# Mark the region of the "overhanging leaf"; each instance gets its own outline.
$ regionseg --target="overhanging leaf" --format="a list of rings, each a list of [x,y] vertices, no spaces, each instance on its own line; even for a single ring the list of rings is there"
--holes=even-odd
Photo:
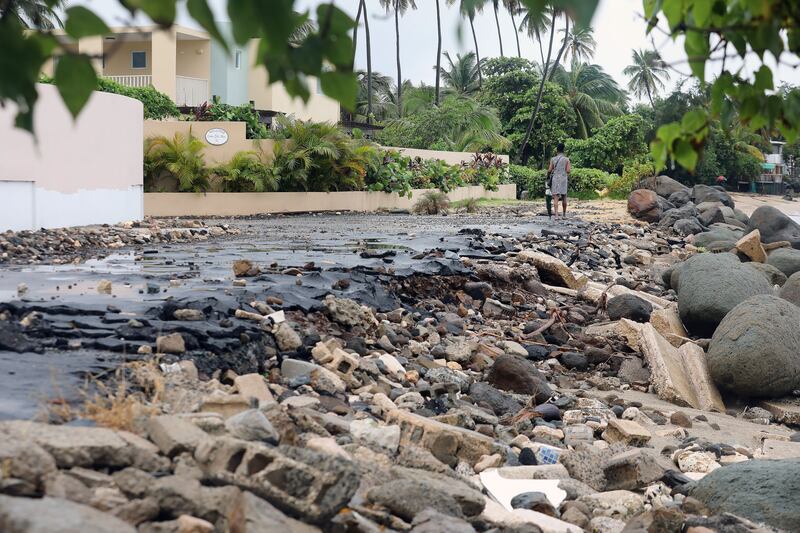
[[[346,109],[351,110],[355,107],[358,85],[356,75],[351,73],[331,72],[324,72],[320,75],[321,87],[326,95],[340,102]]]
[[[72,37],[76,39],[80,39],[85,37],[99,35],[104,35],[110,32],[110,30],[103,20],[90,10],[82,6],[72,6],[65,11],[67,18],[65,24],[65,31]]]
[[[97,83],[97,79],[95,71],[88,56],[73,54],[62,56],[57,65],[54,80],[65,104],[75,119],[88,100]]]

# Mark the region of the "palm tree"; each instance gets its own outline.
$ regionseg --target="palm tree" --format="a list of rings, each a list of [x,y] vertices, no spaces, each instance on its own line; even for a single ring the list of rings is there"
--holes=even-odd
[[[523,18],[520,24],[519,29],[526,32],[530,38],[535,39],[539,45],[541,60],[541,64],[545,63],[544,51],[541,39],[542,35],[548,32],[551,26],[551,18],[553,18],[552,8],[547,7],[539,11],[526,10]]]
[[[566,32],[562,42],[566,42],[567,46],[565,50],[565,58],[571,55],[573,61],[588,61],[594,57],[596,42],[593,36],[593,30],[587,26],[587,28],[575,29],[571,32]]]
[[[371,123],[373,114],[372,105],[372,96],[373,92],[372,85],[373,77],[372,73],[371,52],[371,41],[368,16],[366,2],[365,0],[360,0],[360,3],[363,9],[366,42],[367,60],[367,111],[366,120],[367,124]]]
[[[562,56],[566,47],[566,42],[562,43],[561,47],[551,68],[550,62],[555,32],[555,24],[559,11],[551,8],[550,35],[547,58],[543,63],[543,70],[535,104],[531,116],[519,153],[522,164],[526,164],[529,157],[527,148],[530,138],[540,107],[545,85],[552,71],[558,68]],[[565,12],[565,32],[569,32],[570,21],[569,17]]]
[[[662,60],[659,53],[654,50],[632,50],[632,64],[626,67],[623,71],[625,75],[630,77],[628,85],[629,89],[638,97],[647,96],[652,106],[654,107],[654,94],[665,88],[664,80],[669,80],[670,78],[666,63]]]
[[[477,38],[476,35],[474,25],[474,19],[477,13],[482,11],[483,7],[482,2],[475,2],[475,0],[461,0],[460,7],[461,13],[467,17],[469,21],[474,43],[475,51],[475,56],[478,67],[479,87],[482,87],[482,79],[481,64]]]
[[[444,55],[449,64],[449,69],[441,68],[441,76],[445,83],[455,94],[462,95],[469,95],[475,93],[479,88],[479,70],[477,65],[475,53],[471,52],[464,55],[457,54],[455,62],[447,51]]]
[[[500,0],[492,0],[493,6],[494,15],[496,23],[497,30],[500,48],[501,57],[504,57],[503,44],[499,21],[498,12]]]
[[[58,8],[63,10],[64,4],[64,0],[58,0],[54,2],[49,2],[42,0],[10,0],[5,2],[5,6],[0,10],[1,18],[8,15],[17,20],[23,27],[31,29],[49,30],[58,27],[62,27],[63,23],[57,12]]]
[[[519,34],[518,27],[516,23],[515,15],[521,12],[522,8],[518,0],[503,0],[504,5],[510,15],[512,20],[512,24],[514,28],[514,34],[518,53],[518,57],[521,58],[521,50],[519,42]]]
[[[393,89],[392,77],[383,75],[379,73],[360,70],[356,72],[359,84],[357,96],[355,112],[357,116],[363,116],[368,123],[375,118],[382,120],[389,116],[390,112],[388,103]]]
[[[396,44],[397,84],[397,94],[398,110],[402,113],[402,90],[403,84],[399,82],[402,80],[400,52],[400,44],[399,17],[407,12],[408,9],[416,9],[415,0],[379,0],[381,4],[385,9],[387,14],[394,9]]]
[[[578,127],[577,136],[584,139],[588,137],[591,129],[601,127],[608,117],[621,114],[620,103],[625,101],[625,94],[613,78],[598,65],[583,63],[573,60],[570,72],[561,66],[557,67],[553,73],[552,80],[563,88],[567,99],[575,111]]]
[[[440,5],[439,0],[435,0],[437,20],[437,51],[436,64],[435,99],[435,103],[438,107],[440,99],[440,85],[441,63],[442,34],[441,25]]]

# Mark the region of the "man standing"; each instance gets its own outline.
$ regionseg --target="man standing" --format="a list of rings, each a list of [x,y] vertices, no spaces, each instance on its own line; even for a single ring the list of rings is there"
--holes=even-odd
[[[559,199],[561,200],[563,216],[566,216],[567,202],[568,178],[571,171],[571,164],[569,159],[564,154],[565,145],[561,141],[557,147],[557,155],[550,160],[548,173],[551,177],[551,191],[555,205],[555,217],[558,218],[558,211]]]

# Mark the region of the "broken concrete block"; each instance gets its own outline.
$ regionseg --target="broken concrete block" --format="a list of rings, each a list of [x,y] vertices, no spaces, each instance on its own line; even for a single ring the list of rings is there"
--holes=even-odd
[[[640,489],[660,479],[664,476],[665,469],[659,465],[657,460],[649,451],[640,449],[634,449],[612,456],[605,464],[603,468],[606,479],[606,490],[635,490]]]
[[[761,402],[760,406],[773,414],[776,422],[794,426],[800,425],[800,401],[793,399],[787,399],[783,400],[770,400]]]
[[[623,442],[631,446],[640,446],[645,444],[651,439],[651,433],[646,429],[635,421],[631,420],[609,419],[607,428],[602,435],[603,439],[610,443]]]
[[[149,437],[164,454],[171,457],[185,451],[193,452],[197,445],[208,436],[204,431],[187,419],[173,415],[161,415],[148,419],[148,429]]]
[[[344,381],[335,373],[319,365],[310,362],[294,359],[283,359],[281,366],[281,374],[286,379],[291,379],[301,376],[310,376],[313,387],[317,390],[331,394],[339,394],[344,393],[347,387]]]
[[[688,334],[680,319],[677,306],[673,305],[661,309],[655,310],[651,313],[650,322],[656,330],[670,342],[674,347],[679,347],[686,342]]]
[[[725,412],[725,406],[718,390],[708,371],[705,352],[696,344],[690,342],[683,345],[678,349],[683,365],[686,376],[694,392],[697,403],[697,408],[708,411]]]
[[[387,414],[386,422],[400,425],[401,431],[400,447],[413,446],[420,446],[426,448],[438,459],[446,464],[455,465],[459,459],[466,461],[472,465],[478,462],[483,455],[492,455],[493,439],[480,433],[455,426],[448,425],[425,417],[398,409]]]
[[[316,362],[320,364],[325,368],[336,374],[346,382],[352,386],[358,387],[361,383],[353,376],[353,372],[359,368],[359,358],[358,356],[345,351],[333,342],[326,343],[318,342],[312,350],[312,355]]]
[[[583,277],[580,281],[572,271],[564,262],[559,259],[542,252],[538,252],[530,250],[523,250],[517,255],[517,259],[523,262],[532,263],[536,268],[543,283],[551,284],[576,290],[582,287],[588,282],[588,278]]]
[[[307,449],[288,447],[275,448],[258,443],[225,438],[208,438],[198,446],[194,456],[203,470],[206,479],[212,482],[237,486],[265,499],[283,511],[303,518],[314,523],[322,523],[328,520],[347,504],[359,486],[359,477],[356,467],[350,462],[334,456],[321,454]]]
[[[757,228],[737,241],[735,246],[737,250],[748,257],[754,262],[765,263],[767,259],[766,251],[765,250],[761,243],[760,232]]]
[[[530,479],[508,478],[502,476],[500,470],[493,468],[480,472],[480,480],[488,493],[508,511],[514,511],[511,502],[515,496],[528,492],[540,492],[544,494],[555,509],[567,498],[567,492],[558,487],[559,479]]]
[[[200,407],[200,411],[206,413],[216,413],[220,415],[225,419],[245,411],[251,408],[251,403],[249,399],[239,394],[228,394],[220,390],[216,390],[203,398]]]
[[[639,346],[651,370],[651,382],[656,392],[661,399],[686,407],[699,407],[695,393],[689,382],[684,370],[683,361],[678,350],[667,341],[649,322],[642,326]]]
[[[234,380],[234,385],[239,394],[248,400],[255,399],[261,404],[266,404],[275,403],[275,400],[265,381],[264,377],[256,373],[251,373],[235,377]]]

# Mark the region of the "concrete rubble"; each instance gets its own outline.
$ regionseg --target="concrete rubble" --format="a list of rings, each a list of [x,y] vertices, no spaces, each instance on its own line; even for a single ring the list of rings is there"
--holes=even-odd
[[[167,532],[212,531],[370,532],[377,531],[560,531],[775,531],[797,527],[797,495],[780,493],[777,481],[788,483],[800,457],[800,405],[794,397],[742,394],[715,379],[719,365],[718,337],[683,321],[680,300],[682,263],[710,248],[723,249],[723,265],[770,261],[763,228],[750,231],[722,190],[684,189],[661,179],[633,198],[633,209],[653,224],[588,224],[576,219],[517,238],[476,229],[460,234],[470,246],[420,253],[418,270],[337,271],[329,289],[293,294],[327,272],[318,267],[241,262],[229,267],[224,297],[166,298],[134,318],[116,312],[58,308],[21,299],[0,304],[0,351],[55,352],[77,340],[119,347],[130,359],[102,378],[106,389],[123,392],[88,405],[48,411],[35,421],[0,421],[0,532],[57,530]],[[768,487],[771,506],[760,505],[736,471],[752,477],[754,487]],[[699,225],[722,218],[707,228],[715,236],[685,235],[683,219]],[[771,482],[774,461],[786,463],[786,473]],[[370,290],[348,291],[349,284],[365,279]],[[293,279],[276,294],[279,275]],[[63,327],[64,313],[72,313],[73,328]],[[736,339],[728,335],[725,350],[734,350]]]

